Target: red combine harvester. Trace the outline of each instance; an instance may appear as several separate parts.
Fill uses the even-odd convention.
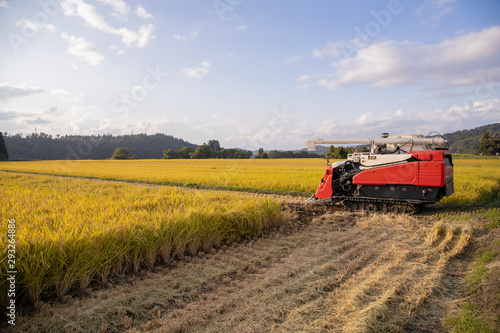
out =
[[[390,136],[384,132],[381,138],[373,139],[311,139],[306,142],[309,150],[315,150],[316,144],[371,144],[371,152],[349,154],[347,160],[336,162],[328,167],[315,194],[308,199],[308,203],[334,203],[341,202],[347,208],[353,211],[362,210],[414,214],[428,204],[435,203],[445,196],[449,196],[454,193],[452,152],[444,145],[448,142],[441,137],[426,137],[419,135]]]

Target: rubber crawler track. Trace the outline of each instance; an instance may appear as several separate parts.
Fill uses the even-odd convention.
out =
[[[425,205],[421,203],[413,203],[405,201],[399,200],[380,199],[357,197],[352,197],[354,198],[344,199],[342,202],[343,206],[352,211],[362,211],[362,210],[374,212],[403,214],[407,214],[412,215],[417,213],[421,211]]]

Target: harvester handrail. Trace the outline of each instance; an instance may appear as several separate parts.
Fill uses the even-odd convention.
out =
[[[402,144],[425,145],[436,145],[440,146],[446,143],[448,141],[440,137],[428,138],[423,137],[421,138],[413,138],[403,137],[399,138],[378,138],[374,139],[368,138],[320,138],[310,139],[305,143],[310,150],[314,150],[316,144],[368,144],[372,145],[377,144]]]

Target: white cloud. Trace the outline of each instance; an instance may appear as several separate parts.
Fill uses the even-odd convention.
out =
[[[116,51],[118,55],[121,55],[127,52],[125,51],[127,50],[121,49],[115,45],[113,45],[109,47],[109,50]]]
[[[64,89],[51,89],[49,94],[59,97],[59,99],[63,101],[76,102],[82,102],[83,100],[83,94],[80,94],[76,95]]]
[[[27,96],[35,94],[44,93],[45,91],[37,87],[33,87],[22,85],[15,85],[9,82],[0,83],[0,100],[4,100],[17,97]]]
[[[5,0],[0,0],[0,8],[9,8],[9,5],[7,1]]]
[[[305,94],[305,93],[309,92],[310,88],[310,84],[306,83],[301,85],[296,86],[296,90],[298,90],[300,92]]]
[[[363,138],[370,137],[376,137],[383,132],[389,132],[393,135],[416,134],[421,134],[426,135],[431,132],[437,132],[443,134],[461,130],[473,128],[487,124],[500,122],[500,99],[489,99],[478,101],[469,106],[465,105],[454,105],[445,110],[437,109],[433,111],[423,112],[418,113],[407,110],[397,110],[393,112],[373,113],[366,113],[351,121],[338,121],[334,119],[328,119],[322,122],[323,126],[316,127],[313,134],[307,127],[313,125],[304,123],[298,131],[312,137],[348,137],[352,138],[357,137]]]
[[[82,37],[76,37],[63,32],[61,35],[63,39],[67,40],[69,43],[68,53],[76,56],[82,60],[94,66],[99,65],[102,60],[104,60],[104,55],[100,54],[98,50],[93,43],[87,41]]]
[[[8,121],[10,122],[11,121],[16,122],[19,118],[33,116],[33,114],[14,109],[6,110],[0,109],[0,120],[4,121],[4,122]]]
[[[68,91],[64,89],[51,89],[50,92],[53,95],[68,96],[72,94]]]
[[[174,39],[177,41],[184,41],[192,39],[194,39],[198,36],[198,32],[194,31],[195,32],[191,32],[189,35],[185,36],[182,36],[178,34],[173,35]]]
[[[430,28],[437,26],[439,20],[446,15],[450,13],[454,10],[459,6],[458,0],[427,0],[421,5],[417,11],[417,15],[427,17],[420,22],[420,26],[432,27]]]
[[[417,84],[427,81],[432,82],[437,89],[465,86],[477,83],[479,78],[491,76],[498,77],[500,73],[500,27],[496,26],[476,33],[472,33],[445,40],[438,44],[426,45],[408,41],[399,42],[389,41],[374,43],[360,50],[354,57],[341,59],[332,64],[336,71],[332,78],[324,76],[317,83],[331,90],[336,90],[349,85],[367,83],[375,87],[389,87],[401,84]]]
[[[146,26],[141,26],[139,30],[139,37],[137,41],[137,46],[138,48],[142,48],[146,46],[152,39],[156,38],[156,36],[152,34],[155,28],[154,24],[150,24]]]
[[[321,76],[319,75],[304,75],[300,77],[294,80],[298,82],[303,82],[303,83],[295,87],[296,90],[300,92],[305,94],[306,93],[311,89],[311,85],[312,84],[308,83],[319,78]]]
[[[195,68],[185,68],[182,70],[189,78],[196,79],[201,79],[209,73],[209,68],[213,66],[207,61],[205,61],[201,63],[199,67]]]
[[[55,116],[59,117],[63,115],[65,112],[57,107],[53,107],[55,106],[51,107],[47,110],[43,112],[44,115],[51,116]]]
[[[114,28],[109,25],[103,17],[98,12],[94,6],[86,3],[82,0],[66,0],[60,4],[66,16],[77,16],[82,18],[89,26],[110,34],[121,36],[122,42],[128,46],[135,45],[139,48],[142,48],[148,44],[150,40],[154,39],[156,36],[152,34],[155,26],[152,24],[141,26],[138,31],[132,31],[127,28]],[[123,8],[122,1],[117,1],[105,0],[106,3],[112,3],[115,9],[118,8]],[[122,12],[125,9],[121,9]]]
[[[36,118],[25,119],[24,122],[27,125],[41,125],[50,123],[50,121],[45,119],[41,117],[34,117]]]
[[[123,28],[119,29],[119,31],[122,36],[122,42],[128,46],[135,44],[138,48],[142,48],[146,46],[152,38],[153,39],[157,37],[152,34],[155,28],[153,24],[149,24],[145,26],[141,26],[138,32],[127,30],[129,29]]]
[[[97,0],[100,2],[104,4],[109,5],[113,8],[113,12],[114,13],[110,14],[120,19],[122,19],[126,18],[129,8],[127,4],[124,1],[120,0]]]
[[[455,105],[445,110],[437,109],[432,112],[423,112],[415,116],[416,123],[426,124],[430,128],[437,128],[437,131],[444,133],[445,132],[451,132],[468,128],[472,128],[487,124],[500,122],[500,101],[498,98],[476,101],[470,105]]]
[[[109,26],[103,17],[97,12],[96,8],[92,5],[88,4],[81,0],[66,0],[61,3],[64,15],[69,16],[78,16],[82,18],[89,26],[108,33],[114,33],[115,29]]]
[[[313,57],[317,58],[330,57],[337,57],[342,54],[341,48],[344,42],[344,41],[331,42],[329,41],[320,49],[314,49],[312,52]]]
[[[447,4],[454,3],[458,2],[458,0],[437,0],[437,6],[440,7]]]
[[[285,62],[288,64],[297,64],[302,58],[303,57],[299,54],[298,54],[296,55],[295,55],[285,59]]]
[[[320,77],[319,75],[304,75],[296,79],[296,81],[303,82],[307,82]]]
[[[245,25],[239,25],[241,26],[237,26],[236,29],[236,30],[241,31],[247,30],[248,27]]]
[[[41,24],[29,19],[25,18],[16,21],[15,26],[18,27],[22,27],[23,30],[27,30],[34,33],[44,28],[45,28],[51,32],[53,32],[57,29],[54,25],[50,24]]]
[[[145,19],[152,19],[153,17],[153,15],[149,13],[140,5],[138,5],[135,11],[136,15],[140,18]]]
[[[45,125],[50,123],[49,119],[51,115],[57,115],[54,113],[49,115],[49,112],[45,112],[42,114],[31,112],[27,112],[16,109],[4,110],[0,109],[0,120],[14,128],[16,128],[8,131],[12,132],[19,133],[20,131],[16,129],[22,129],[26,132],[29,132],[33,130],[33,125]]]

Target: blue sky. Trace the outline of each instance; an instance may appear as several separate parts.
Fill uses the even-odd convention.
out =
[[[199,144],[215,138],[226,148],[301,149],[307,139],[315,137],[374,137],[383,132],[394,134],[427,134],[434,131],[444,133],[470,128],[500,121],[500,0],[467,1],[463,0],[389,1],[239,0],[181,0],[161,1],[107,0],[0,0],[0,130],[11,134],[37,131],[52,134],[96,134],[165,133]]]

